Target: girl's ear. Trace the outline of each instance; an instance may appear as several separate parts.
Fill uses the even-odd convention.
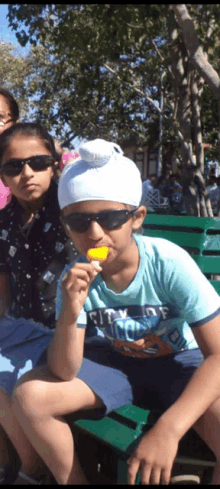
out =
[[[141,205],[134,214],[133,219],[132,229],[135,230],[139,229],[142,225],[147,213],[147,210],[145,206]]]
[[[0,170],[0,178],[5,186],[8,187],[8,186],[5,180],[5,176]]]
[[[63,221],[62,216],[62,214],[60,219],[65,232],[67,235],[67,236],[71,238],[70,231],[70,227]]]

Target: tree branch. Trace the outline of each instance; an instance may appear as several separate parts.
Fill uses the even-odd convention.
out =
[[[196,33],[192,19],[189,14],[187,8],[185,4],[172,4],[172,8],[176,16],[177,21],[182,31],[183,36],[188,55],[190,60],[208,84],[214,93],[215,97],[219,99],[220,97],[220,79],[218,74],[211,65],[208,61],[206,56],[203,51],[200,45],[199,40]]]
[[[142,96],[154,107],[157,112],[161,114],[161,111],[159,107],[154,103],[153,99],[148,96],[141,90],[136,87],[132,84],[128,82],[123,82],[125,83],[137,93]],[[121,83],[121,79],[120,78],[115,71],[111,68],[105,63],[102,65],[113,74],[117,77],[117,78]],[[167,117],[165,116],[164,116],[165,118]]]

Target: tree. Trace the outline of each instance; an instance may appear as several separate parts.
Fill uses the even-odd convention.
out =
[[[164,72],[163,85],[164,102],[163,115],[163,155],[168,141],[179,155],[182,163],[184,192],[186,199],[186,206],[190,202],[187,212],[199,215],[211,215],[211,210],[202,176],[204,164],[200,107],[203,95],[204,82],[195,69],[187,52],[182,33],[174,14],[174,6],[133,4],[113,5],[106,4],[42,5],[17,4],[9,6],[9,21],[22,46],[29,40],[32,44],[33,61],[39,68],[39,76],[31,81],[29,93],[36,101],[36,115],[55,127],[56,132],[65,135],[77,134],[86,137],[100,137],[121,141],[131,136],[135,138],[138,146],[146,142],[150,146],[160,144],[158,131],[160,111],[159,105],[161,72]],[[196,26],[199,30],[205,52],[216,51],[217,46],[213,44],[211,33],[217,29],[213,14],[214,6],[192,5],[190,9]],[[200,205],[196,204],[196,187],[199,193]],[[26,33],[20,26],[22,22],[27,26]]]
[[[218,128],[219,126],[218,135],[219,159],[220,161],[220,79],[218,74],[214,67],[208,61],[207,53],[203,50],[196,32],[194,24],[185,4],[172,5],[177,21],[181,29],[183,38],[189,61],[196,71],[208,84],[218,102]],[[217,33],[219,39],[219,29],[218,24],[215,20],[217,11],[214,4],[209,12],[209,27],[208,38],[212,34],[213,38]],[[219,48],[218,43],[217,44],[217,48]]]
[[[33,63],[40,75],[31,81],[29,96],[37,101],[35,114],[47,124],[52,124],[57,134],[65,130],[79,135],[83,126],[83,137],[92,137],[97,136],[115,140],[122,140],[135,135],[138,144],[146,143],[147,138],[155,139],[155,119],[158,120],[157,106],[153,102],[159,95],[154,91],[158,84],[157,71],[154,65],[155,59],[148,57],[148,52],[153,52],[150,40],[145,47],[145,26],[141,25],[141,33],[139,28],[141,17],[144,13],[147,22],[146,7],[127,5],[126,12],[124,5],[89,5],[9,5],[10,26],[18,30],[17,37],[23,46],[29,39],[32,44]],[[24,22],[28,27],[28,34],[18,27],[18,22]],[[152,8],[151,17],[159,16],[159,7]],[[148,27],[152,32],[155,28],[154,24],[150,21]],[[122,24],[125,35],[121,36]],[[124,43],[120,54],[120,43]],[[52,103],[56,95],[56,104]],[[38,52],[36,46],[41,49]]]
[[[29,111],[29,103],[28,99],[26,95],[26,85],[25,81],[30,73],[31,67],[30,60],[25,56],[11,43],[0,40],[0,74],[1,86],[2,86],[12,92],[14,96],[19,102],[21,109],[21,117],[24,118]]]
[[[179,25],[180,25],[182,32],[184,41],[189,58],[194,67],[199,73],[209,86],[218,102],[219,134],[218,133],[219,151],[219,161],[220,159],[220,79],[218,74],[214,67],[209,62],[201,46],[192,20],[185,4],[180,4],[178,5],[173,5],[173,9],[175,13]],[[220,12],[216,10],[216,6],[213,5],[212,17],[210,23],[211,33],[213,37],[217,34],[219,40],[219,29],[218,24],[215,20],[215,14]],[[213,61],[216,61],[215,56],[213,56]],[[218,55],[219,53],[219,42],[218,44]]]

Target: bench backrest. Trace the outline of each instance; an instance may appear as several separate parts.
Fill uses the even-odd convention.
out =
[[[204,218],[189,216],[180,216],[164,215],[150,214],[146,216],[143,226],[143,235],[164,238],[169,240],[184,248],[194,258],[201,270],[205,275],[210,274],[220,274],[220,219],[210,217]],[[220,294],[220,281],[211,280],[211,282]]]

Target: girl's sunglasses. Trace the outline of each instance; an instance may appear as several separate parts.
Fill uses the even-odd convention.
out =
[[[48,167],[53,165],[54,161],[54,160],[51,156],[47,155],[37,155],[24,159],[12,159],[5,163],[0,169],[0,171],[4,174],[8,176],[16,176],[20,174],[25,164],[27,164],[35,171],[42,171]]]
[[[98,222],[101,227],[108,229],[113,229],[118,227],[122,225],[127,222],[131,215],[135,213],[138,208],[130,210],[123,209],[106,211],[102,211],[98,213],[74,213],[67,216],[62,216],[61,221],[68,226],[74,232],[82,233],[86,232],[89,228],[92,221]]]

